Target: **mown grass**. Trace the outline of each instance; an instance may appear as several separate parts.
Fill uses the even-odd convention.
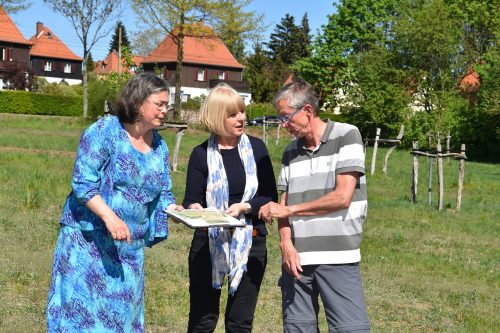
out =
[[[433,207],[427,205],[427,159],[422,157],[417,204],[409,202],[410,193],[412,157],[407,150],[397,150],[391,155],[387,177],[381,171],[384,152],[382,148],[377,161],[377,170],[373,176],[368,175],[369,213],[364,230],[362,269],[367,303],[374,332],[500,332],[500,317],[498,313],[500,275],[498,243],[500,211],[497,198],[500,185],[500,166],[467,162],[461,212],[455,210],[458,170],[458,162],[453,160],[444,164],[445,178],[444,212],[437,212],[437,192],[433,191]],[[53,250],[59,226],[58,222],[64,200],[69,191],[70,178],[80,133],[88,124],[76,118],[42,117],[0,114],[0,244],[0,332],[45,332],[44,311],[50,278]],[[189,310],[187,259],[192,231],[184,226],[170,223],[170,239],[146,251],[146,327],[148,332],[185,332]],[[254,326],[254,332],[282,332],[280,291],[277,284],[280,273],[280,258],[276,226],[268,238],[269,261],[259,299]],[[172,173],[175,196],[182,201],[187,161],[192,147],[206,139],[207,134],[198,127],[188,129],[182,140],[177,173]],[[276,146],[272,131],[268,146],[277,174],[281,153],[289,138],[282,131],[280,144]],[[173,154],[175,132],[168,130],[162,132]],[[246,131],[260,137],[263,130],[249,127]],[[325,316],[321,316],[321,331],[326,332]],[[224,332],[222,315],[216,332]],[[371,165],[371,149],[367,153],[367,166]],[[432,188],[437,189],[436,174]]]

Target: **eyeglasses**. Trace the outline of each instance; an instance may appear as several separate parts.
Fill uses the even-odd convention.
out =
[[[284,115],[278,116],[278,119],[280,123],[284,125],[284,124],[288,124],[295,115],[296,114],[301,111],[303,110],[304,105],[299,108],[296,108],[296,110],[290,114],[288,115]]]
[[[160,111],[165,110],[167,112],[173,109],[173,107],[168,105],[168,103],[164,102],[155,102],[148,99],[146,100],[151,103]]]

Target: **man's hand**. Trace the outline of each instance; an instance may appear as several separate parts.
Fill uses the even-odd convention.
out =
[[[292,215],[292,211],[290,207],[285,205],[273,202],[269,202],[269,203],[261,207],[259,211],[259,218],[263,220],[267,223],[271,224],[273,218],[286,218]]]
[[[281,251],[282,253],[283,265],[287,273],[291,275],[296,279],[300,279],[301,277],[302,267],[300,263],[300,258],[297,251],[293,245],[291,241],[285,241],[280,244]]]

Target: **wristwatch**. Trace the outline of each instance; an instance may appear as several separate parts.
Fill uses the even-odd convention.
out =
[[[243,213],[246,215],[246,214],[250,214],[252,211],[252,209],[251,205],[247,202],[244,204],[246,205],[245,209]]]

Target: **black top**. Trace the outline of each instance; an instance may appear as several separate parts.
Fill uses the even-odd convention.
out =
[[[249,137],[257,167],[258,188],[254,197],[248,201],[252,208],[252,221],[254,229],[258,230],[259,235],[263,236],[267,234],[265,223],[260,219],[258,219],[258,213],[261,206],[271,201],[277,201],[277,193],[274,173],[271,161],[266,146],[260,139],[250,136]],[[191,204],[196,203],[200,203],[203,207],[207,207],[206,200],[206,191],[208,175],[207,153],[208,139],[201,144],[195,147],[192,152],[188,164],[185,194],[183,205],[186,209]],[[246,180],[244,167],[239,155],[238,148],[237,147],[230,149],[221,149],[221,154],[228,181],[229,193],[228,205],[241,202],[245,188]]]

